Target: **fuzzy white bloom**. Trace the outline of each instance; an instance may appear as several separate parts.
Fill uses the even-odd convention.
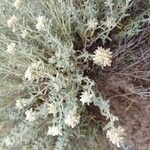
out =
[[[43,30],[44,29],[46,25],[46,21],[44,16],[39,16],[37,19],[36,29],[39,31]]]
[[[4,140],[4,141],[7,147],[8,146],[12,146],[14,143],[14,141],[8,137],[7,136]]]
[[[112,57],[112,52],[110,52],[110,49],[105,49],[101,47],[98,47],[96,51],[95,50],[95,54],[93,60],[95,64],[101,65],[102,68],[107,66],[111,66],[112,59],[111,61]]]
[[[76,114],[77,113],[73,110],[70,110],[66,116],[65,117],[65,121],[64,119],[65,124],[69,126],[70,127],[74,128],[79,122],[80,120],[80,116]]]
[[[9,53],[10,55],[14,55],[16,50],[15,47],[16,45],[17,44],[12,42],[11,44],[7,45],[7,51],[6,49],[7,53]]]
[[[39,78],[43,76],[42,63],[42,61],[38,61],[36,62],[31,63],[31,64],[27,69],[25,72],[25,76],[24,74],[25,79],[31,82],[33,82],[35,80],[41,79]]]
[[[19,109],[23,109],[27,104],[28,103],[26,99],[20,99],[16,100],[16,108]]]
[[[35,119],[35,112],[33,112],[32,107],[31,109],[26,111],[25,114],[26,116],[26,120],[30,121],[28,122],[33,122]]]
[[[108,18],[108,16],[106,22],[104,22],[104,25],[109,29],[113,28],[117,25],[114,18]]]
[[[58,112],[58,111],[55,105],[53,103],[49,104],[51,103],[47,104],[48,112],[49,114],[53,114],[54,118]]]
[[[15,0],[13,5],[15,5],[13,6],[17,9],[19,9],[22,2],[22,0]]]
[[[126,131],[120,126],[116,127],[118,128],[114,127],[110,128],[112,129],[107,130],[106,134],[106,138],[107,138],[115,145],[119,148],[122,143],[123,143],[123,138],[124,140],[123,136],[125,135],[124,131]]]
[[[97,20],[94,18],[95,19],[90,19],[87,24],[88,25],[88,29],[94,29],[92,30],[96,29],[96,28],[98,24]]]
[[[23,30],[21,36],[24,40],[25,39],[28,33],[27,30]]]
[[[14,14],[12,17],[11,16],[9,20],[7,20],[7,23],[8,27],[12,28],[12,31],[15,32],[17,28],[17,22],[18,20],[16,16]]]
[[[62,135],[61,130],[56,126],[50,126],[48,130],[47,135],[57,136],[58,135]]]
[[[21,100],[16,100],[16,108],[19,109],[23,109],[23,106]]]
[[[80,95],[80,100],[82,103],[83,106],[86,102],[88,106],[92,101],[91,98],[92,100],[93,95],[88,93],[86,90],[84,93],[83,91],[81,97]]]

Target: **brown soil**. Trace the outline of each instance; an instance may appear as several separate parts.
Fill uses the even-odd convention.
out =
[[[126,134],[125,143],[128,150],[150,150],[150,116],[149,118],[150,112],[150,99],[143,99],[136,96],[132,97],[129,101],[125,96],[125,94],[121,95],[121,94],[113,93],[113,97],[111,94],[112,94],[111,91],[109,91],[111,84],[111,82],[109,87],[105,87],[109,90],[107,90],[110,94],[110,98],[108,95],[108,99],[110,99],[111,110],[113,114],[119,117],[119,125],[123,126],[126,130]],[[103,149],[101,150],[113,150],[115,149],[105,138],[105,134],[102,141]]]
[[[124,150],[150,150],[150,96],[144,97],[137,95],[141,93],[140,92],[136,94],[129,92],[129,89],[135,89],[139,83],[140,85],[141,83],[142,87],[150,87],[150,80],[145,82],[146,81],[139,81],[134,79],[134,78],[129,80],[124,77],[118,76],[113,74],[106,76],[106,80],[101,80],[102,76],[100,76],[97,72],[97,76],[95,76],[96,90],[97,91],[101,93],[102,93],[103,97],[104,97],[110,101],[110,108],[112,113],[119,118],[118,126],[119,125],[121,125],[126,131],[125,144],[125,148],[121,149]],[[89,112],[95,117],[94,119],[98,120],[101,124],[105,124],[103,123],[106,122],[104,117],[103,117],[99,114],[99,110],[93,106],[89,108],[88,107]],[[104,132],[102,139],[101,137],[102,145],[102,150],[113,150],[117,149],[105,138],[105,134]],[[149,69],[150,71],[150,64],[149,64],[147,69]]]
[[[128,61],[124,55],[119,57],[119,61],[113,60],[112,67],[102,70],[99,67],[91,65],[91,71],[88,70],[85,74],[95,81],[96,85],[94,90],[101,94],[104,98],[109,99],[110,103],[111,112],[119,118],[119,124],[126,129],[125,146],[124,150],[150,150],[150,60],[150,32],[149,27],[137,37],[133,41],[134,48],[130,47],[132,50],[132,55],[135,61]],[[101,123],[105,120],[98,112],[99,110],[93,106],[88,108],[89,112],[93,114],[97,120]],[[102,150],[112,150],[116,149],[105,137],[105,133],[101,140],[103,146]],[[122,47],[128,47],[127,45]],[[142,54],[144,55],[142,59]]]

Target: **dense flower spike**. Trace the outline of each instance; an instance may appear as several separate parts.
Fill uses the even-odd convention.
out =
[[[48,129],[48,131],[47,135],[57,136],[58,135],[62,135],[61,130],[56,126],[50,126]]]
[[[34,113],[32,108],[29,110],[28,110],[25,112],[26,118],[27,121],[32,122],[35,120],[35,111]]]
[[[65,120],[64,121],[66,125],[72,128],[74,128],[79,122],[80,118],[79,114],[78,116],[74,110],[70,110],[66,116],[65,115]]]
[[[125,138],[123,138],[125,134],[124,131],[125,131],[120,125],[119,127],[115,128],[117,127],[112,127],[111,129],[107,130],[106,135],[107,138],[115,145],[119,148],[120,146],[123,142],[123,139]]]
[[[88,93],[86,90],[84,93],[83,91],[80,99],[80,100],[82,103],[83,106],[86,102],[88,106],[92,101],[92,99],[93,95]]]
[[[12,28],[12,30],[14,33],[17,29],[17,24],[18,20],[16,16],[14,14],[12,17],[11,16],[9,20],[7,20],[7,23],[8,27]]]
[[[98,47],[96,51],[95,50],[95,54],[93,60],[95,64],[101,65],[102,69],[103,68],[107,66],[111,66],[112,59],[111,61],[112,57],[112,52],[110,52],[110,49],[105,49],[101,47]]]

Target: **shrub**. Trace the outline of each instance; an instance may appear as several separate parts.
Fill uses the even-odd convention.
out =
[[[104,128],[106,131],[106,137],[119,148],[123,143],[124,130],[120,126],[115,128],[115,121],[119,121],[117,117],[110,113],[109,104],[101,95],[95,95],[93,88],[95,83],[89,77],[85,76],[82,66],[90,61],[98,65],[103,69],[105,67],[111,67],[113,52],[108,48],[104,48],[105,41],[110,40],[109,33],[120,25],[123,18],[129,16],[126,12],[133,2],[126,0],[121,1],[115,0],[86,0],[82,1],[76,0],[33,0],[35,1],[21,0],[12,1],[8,0],[1,1],[0,11],[1,24],[0,33],[1,33],[0,40],[1,49],[0,54],[0,71],[1,81],[0,79],[1,91],[0,93],[1,101],[0,109],[1,113],[1,127],[4,131],[1,135],[1,147],[7,149],[46,149],[53,148],[61,150],[65,147],[72,149],[69,139],[75,136],[80,130],[84,126],[86,107],[92,103],[100,109],[101,114],[105,116],[109,123]],[[95,52],[90,53],[86,50],[97,40],[101,40],[103,44],[98,46]],[[83,44],[82,49],[75,49],[75,43]],[[121,37],[124,34],[132,35],[130,31],[121,33]],[[81,38],[81,42],[76,40]]]

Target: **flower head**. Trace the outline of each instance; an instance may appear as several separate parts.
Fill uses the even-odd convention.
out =
[[[26,120],[30,121],[28,122],[33,122],[35,119],[35,112],[33,112],[32,107],[31,109],[26,111],[25,114],[26,116]]]
[[[101,65],[102,68],[107,66],[111,66],[112,59],[111,61],[112,57],[112,52],[110,52],[110,49],[105,49],[101,47],[98,47],[96,51],[95,50],[95,54],[93,60],[95,64]]]
[[[21,36],[24,40],[25,39],[28,33],[27,30],[23,30]]]
[[[44,29],[46,25],[46,21],[44,16],[39,16],[37,19],[36,29],[39,31],[43,30]]]
[[[62,135],[61,130],[56,126],[50,126],[48,130],[47,136],[48,135],[57,136],[58,135]]]
[[[80,116],[76,114],[76,111],[72,110],[71,109],[65,117],[65,121],[64,119],[65,124],[73,128],[77,125],[75,124],[78,124],[80,119]]]
[[[88,106],[90,102],[91,103],[92,102],[91,97],[92,99],[93,95],[88,93],[86,90],[84,93],[83,91],[80,99],[80,100],[82,103],[83,106],[86,102],[87,104]]]
[[[15,47],[16,45],[17,44],[12,42],[11,44],[7,45],[7,51],[6,49],[7,53],[8,53],[12,55],[14,55],[16,50]]]
[[[49,114],[53,114],[54,118],[58,112],[58,111],[55,105],[53,103],[49,104],[51,103],[47,104],[47,109],[48,107]]]
[[[23,109],[27,104],[27,100],[25,99],[20,99],[16,100],[16,108],[19,109]]]
[[[125,135],[124,131],[125,131],[120,125],[119,127],[115,128],[117,127],[112,127],[111,129],[107,130],[106,135],[107,138],[115,145],[119,148],[121,144],[122,142],[123,144],[123,138],[124,140],[123,136]]]
[[[42,77],[44,77],[43,72],[42,61],[39,61],[31,63],[30,67],[29,65],[28,67],[26,71],[25,72],[25,76],[24,74],[25,79],[26,79],[31,82],[35,81],[33,80],[38,80]]]
[[[7,147],[8,146],[13,146],[15,142],[13,141],[15,140],[7,136],[4,140],[4,141]]]
[[[16,108],[18,109],[22,109],[23,107],[21,101],[22,100],[16,100]]]
[[[117,21],[113,18],[110,18],[108,16],[106,22],[104,22],[104,25],[109,29],[113,28],[117,25],[115,21]]]
[[[17,28],[17,22],[18,20],[16,16],[14,14],[12,17],[11,16],[9,20],[7,20],[7,23],[8,27],[12,28],[12,31],[15,32]]]
[[[22,0],[15,0],[14,5],[15,8],[18,9],[19,9],[22,2]]]
[[[96,29],[96,28],[98,24],[97,20],[94,18],[95,19],[90,19],[87,24],[88,25],[88,29],[94,29],[92,30]]]

